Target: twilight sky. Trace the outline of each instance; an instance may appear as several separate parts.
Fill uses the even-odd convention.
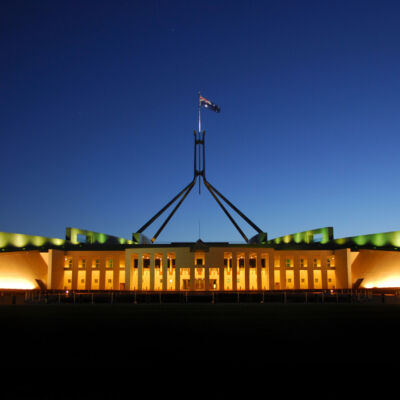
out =
[[[202,110],[202,126],[206,131],[206,171],[208,180],[271,237],[333,225],[336,237],[400,230],[399,154],[400,150],[400,1],[334,0],[217,1],[109,0],[1,0],[0,5],[0,231],[63,237],[67,225],[128,238],[193,178],[193,130],[197,128],[198,92],[221,107],[221,113]],[[159,237],[158,242],[198,240],[217,241],[242,242],[242,238],[203,186],[200,196],[196,186]],[[166,217],[167,212],[143,233],[151,238]],[[249,237],[257,233],[238,216],[238,223]]]

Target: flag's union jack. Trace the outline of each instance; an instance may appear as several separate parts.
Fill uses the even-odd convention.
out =
[[[220,107],[217,105],[208,100],[201,96],[200,97],[200,106],[204,106],[206,108],[216,112],[220,112]]]

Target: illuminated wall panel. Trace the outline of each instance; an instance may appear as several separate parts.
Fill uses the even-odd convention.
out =
[[[262,290],[269,290],[269,268],[267,267],[263,268],[262,267],[261,274],[261,282]]]
[[[94,290],[99,290],[100,288],[100,271],[98,270],[94,270],[92,271],[91,284],[91,289]]]
[[[131,275],[131,290],[138,290],[138,279],[139,281],[138,272],[138,268],[132,268]]]
[[[306,270],[300,270],[300,289],[309,289],[308,282],[308,271]]]
[[[225,267],[224,270],[224,289],[227,290],[232,290],[233,288],[233,275],[232,268],[228,267]]]
[[[327,285],[328,289],[335,289],[336,287],[336,271],[334,270],[328,270],[327,273]]]
[[[65,290],[69,290],[72,289],[72,271],[70,270],[66,271],[64,271],[64,288]]]
[[[249,273],[249,290],[256,290],[258,289],[257,278],[257,269],[255,268],[250,268]]]
[[[162,290],[162,277],[163,279],[162,273],[162,269],[160,268],[155,268],[154,273],[154,290]]]
[[[181,268],[180,271],[180,290],[189,290],[190,288],[190,268]]]
[[[176,268],[174,267],[169,267],[167,273],[167,290],[176,290],[175,286],[175,278]]]
[[[119,273],[119,280],[120,290],[124,290],[125,288],[125,270],[120,270]]]
[[[294,289],[294,271],[292,270],[286,270],[286,289]]]
[[[209,271],[209,286],[210,290],[218,290],[220,289],[219,280],[219,268],[210,268]]]
[[[322,277],[321,270],[314,270],[313,273],[313,288],[316,289],[322,289]]]
[[[149,290],[150,290],[150,268],[143,268],[142,271],[142,287],[141,289],[146,291]]]
[[[237,290],[245,290],[245,268],[238,268],[237,271]]]
[[[107,270],[105,274],[105,290],[112,290],[114,289],[113,285],[114,283],[113,274],[114,276],[114,271],[110,270]]]
[[[197,290],[205,290],[205,268],[200,268],[196,267],[195,270],[195,285],[194,289]]]
[[[280,270],[274,270],[274,290],[278,290],[281,289],[281,283],[280,274]]]
[[[80,290],[85,290],[86,288],[86,271],[84,270],[80,270],[79,272],[78,270],[78,274],[77,289]]]

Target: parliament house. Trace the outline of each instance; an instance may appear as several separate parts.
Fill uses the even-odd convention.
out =
[[[66,228],[66,238],[62,239],[3,232],[0,233],[0,289],[26,289],[108,291],[252,291],[367,288],[378,287],[400,287],[400,231],[335,239],[331,226],[284,236],[268,240],[266,234],[259,234],[243,244],[231,244],[227,242],[181,242],[165,244],[154,244],[143,235],[135,233],[130,240],[95,232],[74,228]]]
[[[194,172],[192,181],[128,239],[76,228],[66,228],[65,238],[51,238],[15,233],[0,232],[0,289],[31,289],[54,290],[163,292],[170,291],[262,291],[285,290],[325,290],[380,287],[385,288],[400,287],[400,231],[336,238],[332,227],[313,229],[269,239],[267,234],[237,208],[206,179],[205,168],[205,132],[199,128],[199,132],[194,131]],[[201,181],[243,238],[243,244],[233,244],[226,242],[174,242],[166,244],[155,243],[158,236],[195,185]],[[175,206],[151,240],[142,233],[176,201]],[[226,205],[232,209],[257,232],[251,239],[246,236],[228,210]]]

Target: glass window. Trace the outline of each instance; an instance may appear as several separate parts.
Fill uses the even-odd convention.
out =
[[[321,267],[321,260],[318,258],[314,258],[313,261],[313,266],[316,267]]]

